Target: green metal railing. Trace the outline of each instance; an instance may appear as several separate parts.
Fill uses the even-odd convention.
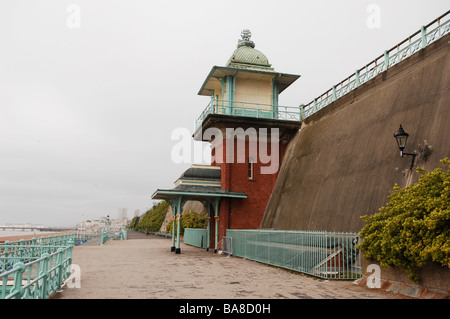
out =
[[[108,232],[94,233],[74,233],[35,238],[28,240],[21,239],[20,241],[0,243],[0,299],[43,299],[47,298],[55,292],[60,290],[64,282],[71,275],[72,255],[73,246],[82,244],[92,239],[96,238],[100,238],[100,244],[104,244],[108,239],[113,238],[123,240],[127,240],[127,232],[124,228],[110,236]]]
[[[206,249],[207,245],[207,229],[195,228],[185,228],[184,231],[184,243],[187,244],[198,247]]]
[[[200,116],[195,122],[195,130],[201,127],[202,123],[209,114],[214,114],[229,115],[247,117],[267,119],[271,119],[295,121],[300,121],[301,118],[300,113],[300,107],[295,107],[281,106],[268,104],[232,101],[216,99],[212,99]]]
[[[232,239],[232,251],[226,251],[233,255],[288,269],[323,278],[332,279],[356,279],[362,276],[360,251],[356,247],[359,241],[358,233],[313,232],[307,231],[250,230],[229,230],[226,237]]]
[[[100,241],[100,245],[101,245],[105,244],[108,239],[108,232],[102,232],[101,234]]]
[[[54,235],[29,239],[25,240],[26,239],[21,239],[18,241],[11,242],[7,241],[3,244],[15,245],[17,246],[36,245],[49,245],[62,246],[66,245],[69,240],[73,241],[76,237],[76,233],[69,233],[71,234],[66,234]],[[0,242],[0,246],[2,245]]]
[[[61,289],[63,282],[71,275],[72,251],[75,241],[71,239],[66,242],[64,246],[58,246],[42,244],[32,245],[32,244],[21,246],[16,243],[0,244],[0,299],[45,299]]]
[[[127,229],[123,229],[123,227],[120,231],[120,234],[119,239],[122,240],[127,240],[127,236],[128,234]]]
[[[76,238],[75,245],[80,245],[85,243],[91,240],[102,237],[100,232],[90,232],[82,231],[80,232],[76,232]]]
[[[357,70],[348,77],[306,105],[301,105],[302,119],[306,118],[310,116],[358,87],[394,65],[406,59],[437,40],[450,33],[450,11],[447,12],[419,30],[392,48],[386,51],[381,55],[363,67]]]

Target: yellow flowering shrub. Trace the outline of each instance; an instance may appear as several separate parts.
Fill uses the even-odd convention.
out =
[[[407,270],[411,281],[418,281],[417,270],[428,262],[436,262],[450,268],[450,173],[449,168],[450,160],[446,158],[440,161],[447,169],[446,173],[440,167],[428,173],[421,168],[416,168],[421,175],[417,183],[402,189],[396,184],[391,192],[388,202],[385,207],[381,207],[378,213],[361,217],[367,224],[362,228],[360,235],[363,241],[358,247],[364,251],[366,258],[378,260],[382,267],[401,267]]]

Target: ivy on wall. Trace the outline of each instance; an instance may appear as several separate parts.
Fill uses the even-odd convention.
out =
[[[159,202],[159,204],[148,211],[142,216],[140,218],[134,230],[148,231],[153,232],[157,232],[159,231],[164,220],[167,212],[169,208],[169,203],[165,201]],[[136,216],[130,224],[130,226],[134,225]]]

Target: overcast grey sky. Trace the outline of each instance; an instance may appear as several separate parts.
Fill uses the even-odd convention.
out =
[[[277,71],[301,75],[300,79],[280,95],[280,105],[297,106],[310,101],[417,30],[449,9],[448,0],[420,0],[268,1],[160,0],[0,0],[0,224],[29,222],[55,226],[73,226],[83,219],[96,219],[108,214],[115,218],[119,208],[127,208],[129,218],[137,208],[143,211],[152,205],[151,195],[158,188],[172,188],[175,180],[190,164],[175,164],[171,158],[171,149],[178,142],[171,140],[171,132],[177,128],[194,129],[194,122],[209,102],[209,98],[196,95],[212,66],[225,64],[236,47],[242,29],[250,29],[257,49],[263,52]],[[366,23],[375,12],[371,4],[379,8],[379,26],[371,27]]]

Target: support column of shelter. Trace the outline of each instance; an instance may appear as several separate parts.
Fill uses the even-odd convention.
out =
[[[172,208],[172,241],[171,252],[174,252],[175,250],[175,222],[176,210],[176,206],[173,201],[171,201],[169,202]]]
[[[176,242],[177,240],[175,252],[176,254],[180,254],[181,253],[180,244],[181,223],[182,207],[182,196],[178,196],[175,202],[175,204],[177,207],[177,213],[176,217],[177,223],[177,237]]]
[[[207,224],[207,240],[206,249],[208,252],[210,247],[211,241],[211,233],[210,235],[211,229],[211,206],[209,200],[206,205],[207,205],[207,217],[208,215]]]
[[[174,253],[179,254],[181,253],[180,244],[180,235],[181,227],[180,222],[181,224],[182,206],[183,202],[182,200],[182,196],[177,196],[170,200],[170,204],[172,207],[172,241],[171,252],[176,252]],[[175,237],[175,227],[177,227],[176,240]]]

